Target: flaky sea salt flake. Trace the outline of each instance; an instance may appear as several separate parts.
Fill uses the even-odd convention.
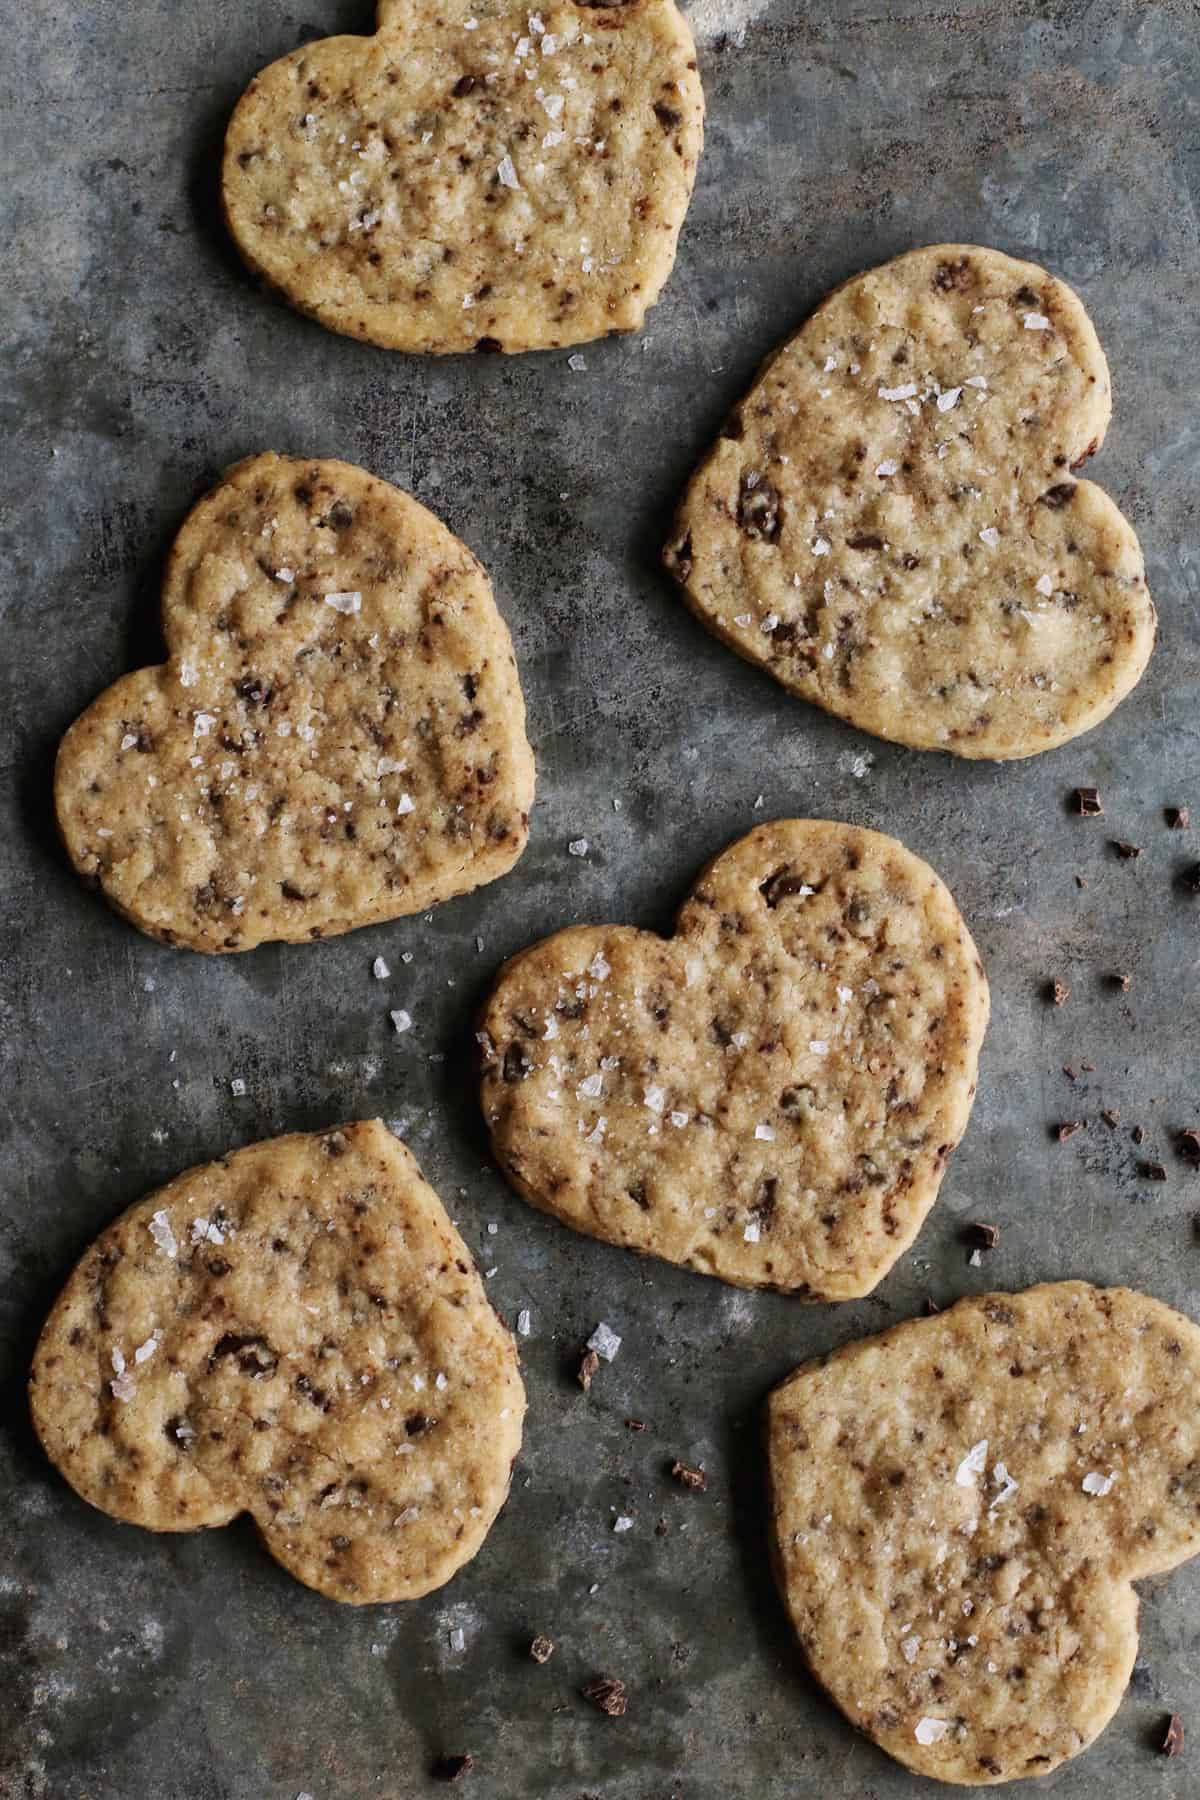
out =
[[[1043,314],[1035,312],[1030,312],[1023,315],[1023,324],[1025,329],[1031,331],[1041,331],[1051,329],[1051,321]]]
[[[1115,1472],[1111,1471],[1105,1476],[1096,1471],[1092,1471],[1084,1476],[1081,1485],[1083,1491],[1089,1495],[1098,1497],[1107,1495],[1117,1480]]]
[[[401,1035],[412,1029],[413,1021],[411,1016],[406,1009],[395,1009],[390,1011],[390,1017],[396,1034]]]
[[[988,1439],[984,1438],[971,1447],[967,1455],[958,1466],[955,1477],[956,1485],[968,1488],[975,1486],[975,1478],[985,1470],[988,1447]]]
[[[362,599],[361,592],[355,591],[348,592],[334,592],[324,595],[324,603],[340,613],[346,615],[357,614],[361,609]]]
[[[178,1252],[178,1244],[173,1232],[169,1216],[165,1210],[161,1209],[154,1213],[147,1227],[156,1246],[171,1259],[176,1259]]]
[[[622,1338],[612,1330],[606,1322],[599,1322],[587,1342],[586,1347],[593,1351],[605,1361],[613,1362],[621,1346]]]
[[[914,1730],[915,1741],[924,1746],[931,1746],[943,1741],[949,1729],[949,1721],[926,1715],[919,1720]]]

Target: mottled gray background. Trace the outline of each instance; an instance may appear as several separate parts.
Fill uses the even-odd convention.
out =
[[[1200,841],[1165,832],[1163,805],[1200,800],[1200,578],[1196,534],[1200,344],[1200,25],[1194,0],[857,0],[769,5],[744,38],[705,47],[709,140],[674,279],[642,338],[590,346],[580,374],[560,355],[433,362],[393,356],[328,335],[260,296],[240,270],[214,214],[215,165],[227,113],[256,68],[308,36],[369,26],[368,0],[22,1],[8,12],[3,71],[4,377],[0,1107],[0,1795],[5,1800],[409,1800],[438,1752],[471,1750],[480,1799],[722,1800],[737,1795],[892,1800],[930,1791],[856,1736],[803,1674],[766,1572],[758,1429],[764,1392],[800,1358],[965,1292],[1071,1274],[1139,1284],[1200,1317],[1199,1184],[1170,1149],[1177,1128],[1200,1121],[1199,904],[1177,881]],[[977,767],[881,745],[805,708],[716,645],[686,616],[654,559],[683,476],[764,353],[838,280],[911,245],[957,237],[1043,260],[1084,294],[1113,364],[1116,421],[1095,470],[1139,528],[1161,617],[1160,648],[1138,692],[1102,730],[1029,766]],[[516,1200],[490,1168],[466,1066],[473,1008],[502,956],[575,918],[665,925],[701,861],[762,816],[811,812],[882,826],[930,859],[952,884],[989,966],[995,1008],[973,1124],[918,1245],[869,1301],[836,1309],[750,1295],[574,1237]],[[263,447],[358,461],[434,506],[488,565],[516,641],[541,773],[531,846],[510,878],[433,916],[313,946],[211,960],[158,947],[116,919],[71,876],[53,840],[49,781],[58,734],[103,685],[157,653],[156,592],[162,556],[186,509],[227,462]],[[211,1536],[155,1540],[92,1514],[51,1471],[30,1437],[22,1391],[30,1348],[51,1296],[90,1237],[123,1206],[188,1164],[273,1132],[375,1113],[397,1122],[493,1277],[504,1313],[531,1307],[529,1431],[511,1502],[478,1561],[426,1602],[360,1612],[320,1600],[277,1570],[243,1524]],[[1194,1796],[1200,1755],[1200,1565],[1145,1587],[1141,1657],[1128,1698],[1100,1746],[1044,1784],[1058,1796]],[[580,1339],[603,1317],[625,1342],[586,1400],[568,1376]],[[629,1717],[605,1721],[576,1692],[599,1669],[630,1683]],[[1166,1710],[1183,1713],[1196,1747],[1169,1763],[1151,1744]],[[1001,1247],[971,1269],[959,1232],[980,1216],[1001,1224]],[[708,1496],[683,1496],[663,1474],[675,1454],[709,1465]],[[1058,1146],[1047,1125],[1105,1105],[1123,1116]],[[1141,1180],[1127,1127],[1140,1119],[1169,1179]],[[1101,786],[1105,821],[1073,820],[1065,799],[1078,782]],[[522,1655],[534,1630],[560,1644],[541,1670]],[[1039,990],[1056,973],[1074,990],[1057,1012]],[[408,1007],[416,1029],[397,1041],[387,1007]],[[1118,862],[1110,835],[1145,845],[1140,861]],[[397,973],[385,987],[369,971],[381,952]],[[636,1514],[634,1530],[613,1536],[613,1508]],[[1096,1064],[1072,1089],[1061,1064]]]

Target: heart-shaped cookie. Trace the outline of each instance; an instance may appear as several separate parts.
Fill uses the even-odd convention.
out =
[[[382,0],[375,37],[335,37],[300,48],[257,75],[236,109],[227,136],[223,183],[226,217],[245,260],[297,307],[330,328],[395,350],[437,352],[543,350],[637,329],[669,276],[702,145],[704,104],[691,33],[672,0],[558,0],[537,12],[504,0]]]
[[[936,1318],[907,1323],[801,1369],[770,1398],[769,1433],[774,1549],[782,1591],[812,1671],[852,1722],[910,1769],[941,1781],[983,1785],[1046,1773],[1090,1744],[1115,1713],[1133,1666],[1138,1640],[1135,1580],[1167,1570],[1200,1551],[1200,1328],[1163,1304],[1135,1292],[1064,1282],[966,1300]]]
[[[306,941],[422,910],[506,873],[525,846],[535,775],[511,641],[480,564],[432,513],[390,485],[340,461],[301,462],[266,454],[240,464],[192,512],[176,539],[166,573],[162,607],[169,662],[127,675],[102,694],[65,735],[57,760],[55,806],[71,861],[127,919],[157,939],[211,952],[245,950],[267,940]]]
[[[1075,293],[1043,270],[986,248],[941,246],[917,250],[847,283],[769,360],[688,489],[665,557],[695,614],[723,641],[805,699],[886,740],[975,758],[1016,759],[1056,746],[1101,722],[1139,680],[1154,644],[1155,616],[1134,531],[1101,489],[1070,474],[1101,443],[1110,413],[1108,370],[1095,333]]]
[[[577,1229],[745,1285],[796,1291],[815,1299],[849,1299],[869,1292],[916,1237],[968,1118],[988,1011],[988,987],[974,946],[949,892],[928,866],[886,835],[824,821],[781,821],[760,827],[711,862],[682,908],[672,939],[616,925],[570,928],[522,952],[504,968],[482,1016],[483,1106],[499,1162],[519,1193]]]
[[[133,1206],[96,1240],[69,1279],[37,1344],[30,1385],[34,1424],[51,1460],[84,1499],[117,1519],[157,1531],[190,1531],[250,1513],[270,1554],[300,1581],[335,1599],[357,1603],[415,1598],[443,1584],[479,1550],[507,1494],[526,1404],[513,1341],[491,1306],[469,1253],[408,1151],[377,1120],[260,1143],[186,1174]]]

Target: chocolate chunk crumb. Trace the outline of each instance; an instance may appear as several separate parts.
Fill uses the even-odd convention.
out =
[[[1108,979],[1111,984],[1127,994],[1131,990],[1132,976],[1127,972],[1114,972],[1109,975]]]
[[[664,1537],[669,1535],[670,1527],[668,1520],[661,1516],[655,1527],[655,1535],[659,1537]]]
[[[707,1474],[702,1468],[691,1467],[676,1459],[671,1468],[671,1474],[676,1481],[693,1492],[704,1493],[707,1487]]]
[[[1131,1134],[1133,1142],[1139,1146],[1144,1142],[1146,1134],[1144,1127],[1140,1124],[1133,1127]]]
[[[924,1301],[923,1306],[924,1316],[931,1317],[940,1313],[941,1309],[931,1296],[927,1296]]]
[[[1190,868],[1183,877],[1183,885],[1192,892],[1200,895],[1200,862]]]
[[[992,1250],[999,1246],[1000,1238],[1000,1228],[991,1222],[975,1221],[966,1226],[964,1238],[975,1247],[982,1250]]]
[[[585,1393],[589,1393],[593,1379],[599,1369],[600,1359],[595,1350],[587,1350],[582,1355],[577,1372],[577,1380]]]
[[[1132,860],[1141,856],[1142,848],[1126,841],[1112,840],[1112,847],[1119,858],[1123,860]]]
[[[1086,1128],[1087,1122],[1084,1118],[1071,1121],[1061,1122],[1056,1126],[1056,1134],[1059,1142],[1066,1142],[1075,1135]]]
[[[778,540],[781,524],[781,505],[777,488],[755,471],[749,471],[742,477],[739,501],[739,523],[744,533],[752,539],[772,543]]]
[[[1163,1738],[1160,1747],[1161,1752],[1168,1757],[1175,1757],[1183,1754],[1184,1744],[1184,1729],[1181,1717],[1177,1714],[1173,1713],[1166,1722]]]
[[[1115,1129],[1119,1122],[1120,1116],[1119,1112],[1114,1109],[1103,1109],[1100,1115],[1103,1121],[1111,1128]]]
[[[1081,1069],[1085,1072],[1095,1072],[1095,1065],[1089,1061],[1081,1062]]]
[[[1200,1129],[1190,1128],[1181,1132],[1177,1141],[1177,1147],[1180,1155],[1200,1168]]]
[[[435,1763],[431,1772],[435,1779],[450,1782],[457,1782],[472,1772],[475,1767],[474,1758],[469,1754],[453,1756],[444,1756]]]
[[[581,1690],[582,1696],[589,1701],[600,1711],[610,1717],[621,1717],[626,1714],[628,1705],[627,1688],[621,1680],[606,1676],[592,1678]]]
[[[1165,1181],[1167,1177],[1167,1171],[1164,1165],[1158,1162],[1147,1161],[1139,1164],[1139,1172],[1144,1178],[1156,1181]]]
[[[1166,809],[1165,815],[1168,828],[1174,830],[1187,830],[1190,826],[1190,815],[1187,806],[1181,807],[1170,807]]]
[[[1070,996],[1070,987],[1059,978],[1055,978],[1047,983],[1046,996],[1054,1006],[1059,1007],[1065,1004]]]
[[[1079,815],[1087,817],[1103,816],[1104,811],[1098,789],[1090,787],[1074,789],[1074,804]]]
[[[644,1432],[646,1428],[646,1422],[641,1420],[632,1418],[627,1418],[624,1422],[626,1428],[633,1432],[637,1433]]]
[[[1068,1077],[1071,1081],[1075,1081],[1077,1078],[1076,1072],[1073,1067],[1067,1065],[1063,1065],[1062,1070],[1063,1074]]]
[[[1076,874],[1074,878],[1076,883],[1077,887],[1081,889],[1086,888],[1088,884],[1086,880],[1083,876]]]
[[[1045,491],[1040,497],[1039,503],[1051,510],[1061,510],[1071,503],[1076,491],[1076,485],[1073,481],[1056,484]]]
[[[555,1646],[553,1642],[549,1637],[540,1634],[534,1637],[529,1647],[529,1655],[536,1663],[543,1665],[549,1661],[554,1652]]]

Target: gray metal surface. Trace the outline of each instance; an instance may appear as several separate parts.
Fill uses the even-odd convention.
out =
[[[5,1800],[403,1800],[426,1791],[435,1755],[470,1750],[480,1799],[724,1800],[737,1795],[894,1800],[929,1790],[856,1735],[804,1676],[767,1574],[759,1444],[761,1398],[798,1359],[963,1293],[1069,1275],[1140,1285],[1200,1317],[1199,1187],[1169,1145],[1200,1113],[1200,903],[1177,883],[1200,840],[1165,831],[1163,806],[1200,800],[1199,688],[1200,28],[1194,0],[839,0],[812,8],[774,0],[738,42],[705,47],[709,142],[674,278],[642,337],[589,346],[583,373],[557,355],[434,362],[388,355],[326,334],[257,294],[222,236],[213,201],[216,158],[228,111],[254,70],[304,37],[369,26],[368,0],[97,0],[80,8],[26,0],[10,10],[3,68],[4,380],[0,1102],[0,1795]],[[683,477],[765,352],[840,278],[914,244],[971,239],[1047,262],[1085,295],[1114,369],[1116,420],[1095,469],[1142,534],[1162,632],[1148,678],[1105,728],[1030,765],[991,769],[887,747],[807,709],[716,645],[685,614],[654,560]],[[869,1301],[834,1309],[751,1295],[581,1239],[521,1204],[490,1167],[468,1072],[472,1011],[502,956],[576,918],[665,926],[702,860],[763,816],[816,813],[883,827],[933,862],[953,887],[987,961],[995,1004],[975,1118],[917,1247]],[[358,461],[434,506],[487,564],[517,644],[541,775],[530,850],[509,878],[432,916],[312,946],[213,960],[156,947],[73,879],[53,841],[49,779],[58,734],[103,685],[157,653],[156,592],[163,551],[193,499],[230,460],[265,447]],[[31,1439],[21,1388],[39,1321],[75,1257],[116,1211],[180,1169],[254,1138],[365,1114],[396,1120],[486,1267],[500,1309],[531,1308],[529,1434],[510,1503],[479,1559],[437,1596],[400,1608],[340,1610],[285,1577],[244,1527],[159,1541],[92,1514],[56,1477]],[[1197,1755],[1161,1759],[1152,1734],[1172,1708],[1200,1733],[1200,1565],[1145,1588],[1141,1659],[1127,1700],[1099,1747],[1045,1783],[1058,1797],[1195,1795]],[[625,1339],[586,1399],[569,1374],[581,1339],[602,1318]],[[607,1721],[577,1696],[601,1669],[629,1682],[629,1716]],[[959,1235],[977,1217],[1001,1225],[1001,1245],[973,1269]],[[709,1465],[708,1495],[683,1495],[664,1474],[675,1455]],[[1101,787],[1105,820],[1072,819],[1066,797],[1079,782]],[[523,1654],[535,1630],[559,1643],[544,1669]],[[1094,1123],[1065,1146],[1047,1128],[1079,1114]],[[1138,1178],[1139,1153],[1166,1163],[1165,1183]],[[408,1007],[416,1028],[397,1041],[387,1006]],[[1055,974],[1073,990],[1058,1010],[1040,992]],[[1145,845],[1139,861],[1117,861],[1111,836]]]

